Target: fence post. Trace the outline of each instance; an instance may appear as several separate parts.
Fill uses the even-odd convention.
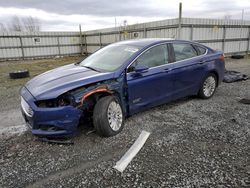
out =
[[[61,56],[60,47],[59,35],[58,37],[57,35],[57,43],[58,51],[58,55]]]
[[[249,25],[248,30],[249,30],[248,39],[246,53],[247,56],[248,54],[248,53],[250,46],[250,27]]]
[[[194,25],[192,23],[191,27],[190,38],[191,42],[193,39],[193,31]]]
[[[83,50],[82,39],[82,35],[81,24],[79,24],[80,38],[80,49],[81,53],[79,54],[83,55]]]
[[[142,31],[144,31],[143,35],[145,35],[142,37],[147,38],[147,35],[146,24],[144,24],[144,30]]]
[[[101,35],[101,33],[99,33],[99,44],[100,48],[102,48]]]
[[[23,37],[19,36],[20,44],[22,55],[22,57],[23,61],[25,57],[24,58],[24,54],[23,43],[22,38]]]
[[[223,53],[225,49],[226,35],[226,25],[224,25],[223,28],[223,35],[222,48]]]
[[[88,52],[88,48],[87,39],[87,34],[85,32],[84,36],[84,40],[85,48],[85,53],[87,56]]]
[[[121,31],[119,31],[119,41],[121,41]]]

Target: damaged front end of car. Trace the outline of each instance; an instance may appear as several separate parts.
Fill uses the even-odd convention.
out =
[[[21,90],[21,105],[22,113],[27,125],[32,129],[32,134],[39,136],[51,136],[51,137],[72,135],[76,130],[80,118],[82,114],[80,109],[76,108],[73,98],[69,95],[63,95],[55,99],[36,101],[29,91],[24,87]]]
[[[27,125],[31,128],[33,134],[37,136],[46,137],[57,137],[70,136],[74,135],[77,131],[78,125],[84,123],[87,119],[91,120],[93,114],[93,110],[96,103],[99,99],[105,96],[112,95],[117,95],[119,98],[124,99],[123,84],[123,78],[119,78],[91,84],[73,89],[70,90],[53,99],[36,100],[32,95],[30,91],[24,86],[21,90],[21,105],[22,113]],[[126,107],[124,107],[124,111],[126,111]]]

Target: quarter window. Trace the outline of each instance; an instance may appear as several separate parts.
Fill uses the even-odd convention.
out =
[[[202,47],[198,46],[195,47],[198,49],[198,55],[202,55],[206,53],[206,49]]]
[[[175,44],[174,42],[173,47],[175,54],[175,60],[178,61],[191,58],[196,56],[198,55],[196,50],[194,49],[192,45],[184,43],[177,43]]]
[[[143,53],[140,57],[139,56],[135,62],[134,62],[132,66],[130,66],[128,70],[129,72],[133,71],[135,66],[139,64],[145,65],[149,67],[150,68],[155,67],[166,64],[169,62],[167,46],[165,43],[164,45],[160,45],[152,48]]]

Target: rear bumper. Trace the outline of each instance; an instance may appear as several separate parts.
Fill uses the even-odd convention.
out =
[[[81,110],[78,109],[71,106],[60,107],[52,108],[38,108],[34,102],[35,102],[35,100],[26,88],[23,87],[21,91],[21,95],[23,98],[27,103],[32,110],[34,115],[30,116],[22,107],[22,113],[27,125],[31,129],[32,133],[33,134],[37,136],[52,137],[70,136],[76,133],[79,122],[79,120],[81,116]]]

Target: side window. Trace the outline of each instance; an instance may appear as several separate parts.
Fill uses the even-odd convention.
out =
[[[175,57],[176,61],[178,61],[194,57],[198,55],[196,51],[193,47],[192,45],[184,43],[173,43],[173,48],[175,53]]]
[[[152,48],[143,53],[142,55],[138,57],[136,61],[129,67],[128,72],[129,72],[133,71],[135,66],[139,64],[145,65],[149,67],[150,68],[166,64],[168,63],[168,53],[167,46],[165,43],[164,45],[160,45]]]

